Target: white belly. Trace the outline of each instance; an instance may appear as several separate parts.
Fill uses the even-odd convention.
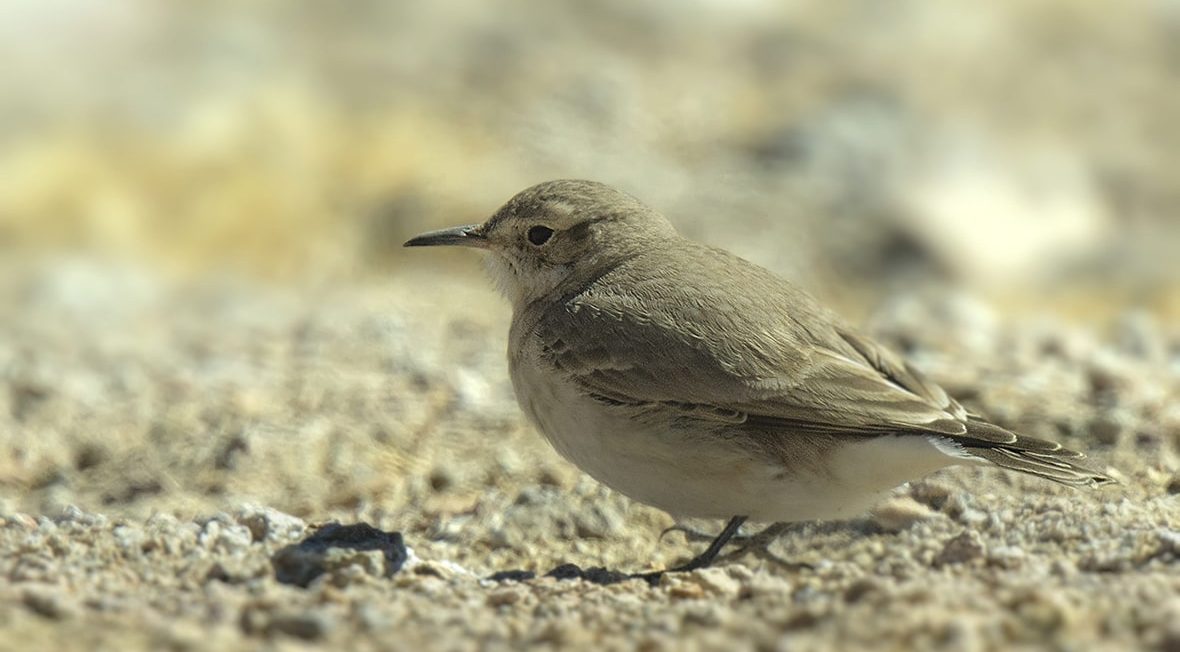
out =
[[[847,518],[861,514],[891,488],[946,466],[965,461],[946,454],[925,437],[915,436],[850,439],[848,444],[831,450],[825,463],[788,468],[748,440],[724,438],[709,430],[694,433],[675,428],[659,428],[630,418],[618,410],[584,396],[559,379],[527,370],[531,365],[513,365],[512,378],[521,407],[560,454],[599,481],[632,498],[678,516],[720,518],[743,515],[757,521],[792,521]],[[783,433],[803,446],[809,445],[806,436]]]

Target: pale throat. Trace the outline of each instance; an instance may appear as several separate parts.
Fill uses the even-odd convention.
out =
[[[489,253],[484,256],[485,268],[496,289],[511,302],[514,307],[521,307],[527,303],[550,294],[569,276],[569,270],[563,267],[544,267],[521,270],[502,255]]]

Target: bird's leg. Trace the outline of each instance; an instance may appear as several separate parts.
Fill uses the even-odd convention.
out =
[[[728,561],[751,553],[760,559],[773,563],[781,568],[794,571],[807,570],[815,570],[816,566],[807,562],[789,561],[779,556],[770,550],[770,546],[784,534],[791,531],[807,532],[813,540],[817,534],[837,534],[847,538],[850,523],[843,521],[805,522],[774,523],[757,533],[744,537],[744,541],[729,553],[719,556],[719,560]]]
[[[659,536],[659,540],[662,541],[669,535],[673,533],[680,533],[684,535],[686,542],[711,542],[716,538],[715,534],[690,527],[686,525],[676,524],[662,530]],[[736,534],[730,539],[729,543],[736,544],[750,540],[754,535]]]
[[[784,534],[800,525],[799,523],[784,523],[780,522],[772,524],[761,531],[748,537],[734,550],[720,558],[725,559],[735,559],[751,553],[757,557],[775,563],[781,567],[796,570],[813,569],[812,565],[805,562],[791,562],[781,558],[770,550],[770,546]]]
[[[746,516],[734,516],[726,525],[722,531],[703,552],[684,564],[668,569],[632,575],[634,577],[644,579],[653,585],[657,584],[662,576],[668,572],[687,572],[709,566],[717,557],[722,549],[733,537],[747,518]]]
[[[736,558],[749,553],[759,554],[769,552],[769,546],[775,542],[780,536],[798,524],[793,523],[776,522],[756,533],[745,537],[737,548],[724,557],[729,558]]]
[[[726,525],[722,531],[703,552],[684,564],[671,569],[672,572],[687,572],[709,566],[716,558],[726,544],[733,538],[747,518],[746,516],[734,516]]]

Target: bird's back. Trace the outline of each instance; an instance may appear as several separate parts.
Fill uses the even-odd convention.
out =
[[[677,237],[659,248],[624,259],[582,286],[567,288],[561,299],[520,312],[514,330],[515,349],[532,349],[539,364],[546,365],[558,380],[571,383],[608,406],[683,411],[685,418],[727,423],[754,438],[761,447],[790,452],[793,438],[843,439],[911,434],[948,440],[948,453],[975,461],[983,460],[1069,484],[1094,484],[1108,479],[1071,461],[1081,456],[1052,443],[1020,436],[973,417],[939,387],[894,354],[857,332],[801,289],[765,269],[729,253]]]

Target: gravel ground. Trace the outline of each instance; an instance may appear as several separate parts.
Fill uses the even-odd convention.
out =
[[[1137,649],[1180,649],[1180,252],[1179,5],[1158,0],[1111,3],[1059,0],[977,3],[969,14],[948,3],[653,2],[160,3],[130,0],[98,17],[91,1],[59,0],[0,13],[0,180],[0,649],[506,649],[527,645],[605,649]],[[503,359],[509,312],[460,254],[407,255],[399,245],[414,232],[479,219],[522,187],[556,176],[608,181],[669,214],[686,234],[737,251],[834,299],[966,403],[1004,425],[1086,450],[1120,485],[1082,492],[998,471],[953,468],[901,489],[874,513],[847,523],[799,524],[712,569],[668,578],[661,586],[543,577],[566,564],[634,572],[675,563],[702,549],[666,514],[626,501],[568,466],[521,420]],[[973,288],[991,303],[950,291],[915,289],[930,282]],[[1029,313],[1043,302],[1090,325]],[[491,582],[493,573],[527,570],[541,579]],[[215,277],[231,268],[284,285]],[[69,250],[144,266],[76,258],[48,260]],[[722,523],[688,522],[685,527],[712,534]],[[297,286],[306,277],[352,279]]]
[[[824,649],[865,645],[889,649],[1180,649],[1180,339],[1143,314],[1127,313],[1099,333],[1045,318],[1002,318],[968,297],[945,293],[900,296],[875,310],[869,326],[973,407],[1010,426],[1086,449],[1121,484],[1082,492],[998,471],[953,468],[902,488],[871,515],[845,523],[800,524],[707,570],[667,577],[656,588],[636,580],[605,585],[579,580],[489,581],[495,572],[516,569],[545,573],[562,563],[629,571],[655,568],[686,558],[704,544],[670,528],[672,518],[611,493],[560,460],[524,422],[512,401],[503,354],[508,310],[475,278],[407,269],[380,281],[299,290],[252,284],[164,282],[135,269],[77,260],[5,269],[0,286],[0,508],[0,647],[58,649],[511,649],[526,645],[604,649]],[[336,546],[318,559],[292,547],[333,522],[366,524],[404,536],[408,559],[391,535],[362,550]],[[285,571],[303,571],[306,587],[278,581]],[[683,524],[706,534],[722,525],[708,521]]]

